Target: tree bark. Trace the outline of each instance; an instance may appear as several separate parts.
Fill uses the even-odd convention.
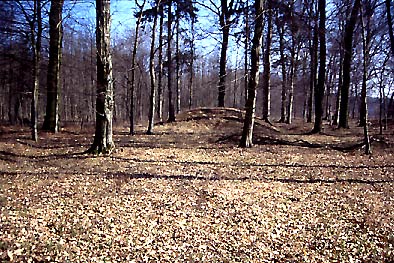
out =
[[[263,64],[263,76],[262,80],[263,96],[263,112],[262,117],[266,122],[270,123],[270,81],[270,77],[271,73],[270,70],[271,66],[270,59],[271,54],[272,32],[272,5],[271,0],[266,0],[267,20],[267,32],[266,45],[266,49],[264,53]]]
[[[167,49],[168,71],[168,76],[167,80],[168,90],[168,97],[169,109],[168,122],[175,122],[175,110],[173,101],[173,97],[172,76],[173,72],[172,61],[172,54],[171,43],[172,37],[171,39],[172,32],[171,28],[172,22],[172,0],[168,0],[168,12],[167,33]]]
[[[259,62],[261,46],[261,42],[263,29],[263,0],[255,0],[255,23],[254,34],[252,43],[251,58],[251,69],[249,82],[248,87],[248,99],[246,105],[246,111],[243,129],[241,140],[239,146],[242,147],[253,147],[253,130],[255,114],[256,98],[256,88],[258,84],[259,78]]]
[[[229,9],[226,0],[221,0],[221,5],[220,24],[222,31],[222,38],[221,49],[219,69],[219,74],[218,95],[218,107],[225,107],[226,80],[227,52],[229,39],[230,25]]]
[[[385,0],[386,8],[387,20],[389,32],[390,43],[391,47],[392,56],[394,57],[394,38],[393,27],[393,23],[391,13],[391,1],[389,0]]]
[[[175,43],[176,49],[176,98],[176,114],[179,114],[181,109],[181,78],[180,73],[181,75],[180,68],[180,49],[179,45],[180,45],[179,41],[180,31],[180,17],[179,4],[177,4],[176,15],[176,41],[175,39],[176,45]]]
[[[49,46],[49,57],[47,77],[47,96],[46,113],[44,121],[43,128],[44,129],[55,133],[59,131],[59,105],[60,77],[60,71],[62,55],[62,12],[64,0],[51,0],[51,6],[49,16],[49,33],[50,37]]]
[[[147,0],[144,0],[142,4],[140,5],[137,0],[135,0],[135,4],[139,7],[139,15],[136,21],[135,34],[135,38],[134,38],[132,54],[131,69],[131,79],[129,85],[130,83],[130,97],[131,95],[130,102],[130,122],[129,133],[130,135],[134,135],[135,131],[135,120],[134,111],[135,105],[134,107],[135,95],[135,78],[136,60],[137,48],[138,50],[139,32],[140,26],[143,16],[143,9],[145,5],[146,1]]]
[[[159,123],[163,123],[163,98],[164,100],[163,93],[163,32],[164,20],[163,5],[162,3],[159,7],[159,13],[160,17],[159,26],[159,38],[158,59],[158,83],[157,92],[158,100],[157,111],[157,115]]]
[[[315,23],[312,31],[312,44],[310,52],[311,56],[310,69],[309,91],[308,106],[308,113],[307,122],[310,123],[312,122],[313,110],[313,105],[314,99],[313,101],[314,96],[315,88],[317,84],[317,70],[318,62],[317,64],[318,54],[318,35],[319,37],[318,30],[318,16],[316,13],[315,17],[314,22]],[[311,14],[315,5],[314,6],[314,1],[312,1]]]
[[[189,110],[192,108],[193,104],[193,97],[194,93],[193,90],[194,72],[194,63],[195,49],[194,44],[195,46],[195,34],[194,30],[195,20],[196,19],[192,18],[191,25],[191,31],[192,36],[191,43],[191,52],[190,65],[189,72],[190,70],[189,83],[189,102],[188,104]]]
[[[96,121],[94,141],[88,152],[96,154],[105,153],[111,153],[115,146],[113,140],[113,129],[112,125],[114,101],[113,98],[113,88],[112,65],[112,61],[110,49],[110,0],[96,0],[96,36],[97,58],[97,82],[96,87],[97,91],[96,98]]]
[[[33,89],[32,93],[31,114],[32,140],[38,141],[38,101],[39,97],[40,75],[41,49],[42,43],[42,29],[43,31],[42,22],[42,16],[41,12],[42,8],[39,0],[34,0],[34,13],[37,24],[37,33],[35,33],[35,29],[34,27],[35,23],[33,22],[31,30],[32,43],[33,49],[33,64],[34,62],[33,71]]]
[[[153,23],[152,32],[149,63],[150,83],[150,98],[149,103],[150,101],[149,110],[149,121],[147,133],[148,135],[153,133],[154,121],[155,104],[156,98],[156,91],[155,84],[156,86],[155,72],[155,67],[154,63],[155,55],[155,41],[157,21],[158,10],[158,6],[154,9],[155,11]],[[159,2],[157,5],[161,4],[159,0]]]
[[[281,116],[279,121],[280,123],[284,123],[286,119],[286,109],[287,89],[287,82],[286,67],[284,51],[284,26],[281,21],[277,21],[277,25],[279,37],[279,43],[280,59],[281,69],[282,79],[281,100]]]
[[[344,36],[344,54],[342,70],[343,70],[343,77],[341,89],[340,88],[341,93],[340,98],[341,96],[340,104],[339,119],[338,128],[348,128],[348,122],[349,100],[350,78],[351,65],[353,49],[353,33],[357,20],[358,15],[358,11],[360,7],[360,0],[355,0],[351,13],[350,17],[346,24]]]
[[[323,108],[323,102],[325,86],[326,68],[326,33],[325,29],[326,17],[326,0],[318,0],[319,22],[319,38],[320,42],[319,63],[318,82],[315,91],[315,120],[314,127],[311,133],[317,133],[321,132],[322,128]]]
[[[245,105],[246,105],[248,94],[248,80],[249,72],[248,65],[248,61],[249,55],[248,57],[249,45],[249,37],[250,33],[249,24],[249,2],[250,1],[246,0],[245,17],[245,41],[244,46],[245,44],[244,59],[244,95]]]

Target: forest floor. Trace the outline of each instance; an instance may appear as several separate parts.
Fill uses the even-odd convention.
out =
[[[248,149],[237,148],[242,125],[233,114],[220,116],[208,111],[180,115],[176,123],[155,126],[155,135],[144,135],[144,127],[137,127],[137,135],[130,136],[126,127],[115,127],[116,150],[109,156],[95,156],[83,154],[92,143],[93,131],[74,127],[63,128],[59,134],[40,133],[39,143],[31,142],[28,128],[0,126],[0,262],[325,262],[394,262],[394,126],[390,126],[381,137],[374,126],[371,132],[373,139],[371,156],[364,155],[361,146],[363,129],[354,127],[347,130],[338,130],[326,125],[323,133],[316,135],[305,135],[313,127],[299,122],[292,125],[275,124],[271,127],[257,120],[255,132],[255,147]]]

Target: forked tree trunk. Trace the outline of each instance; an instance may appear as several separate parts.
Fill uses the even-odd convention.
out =
[[[341,93],[340,98],[341,96],[340,104],[339,119],[338,128],[348,128],[349,99],[350,79],[351,63],[352,59],[353,47],[353,34],[354,30],[357,20],[358,16],[358,12],[361,4],[361,0],[355,0],[354,5],[352,9],[350,17],[346,25],[344,35],[344,53],[343,64],[342,68],[343,72],[342,78],[343,77],[341,89],[340,88]]]
[[[47,95],[46,114],[44,120],[43,129],[50,131],[55,133],[59,131],[59,99],[60,83],[60,72],[62,53],[62,11],[64,0],[51,0],[51,6],[49,16],[49,33],[50,37],[49,46],[49,57],[47,77]]]
[[[318,82],[315,91],[315,120],[314,127],[311,133],[317,133],[321,132],[322,128],[323,108],[323,102],[325,86],[326,68],[326,34],[325,30],[326,14],[326,0],[318,0],[319,22],[319,38],[320,42],[319,63]]]
[[[110,153],[115,146],[113,140],[113,129],[112,125],[114,101],[113,98],[113,88],[112,65],[112,61],[110,49],[110,0],[96,0],[96,35],[97,57],[97,77],[96,112],[96,121],[94,141],[88,152],[96,154],[105,153]]]
[[[155,84],[156,86],[155,71],[155,67],[154,63],[155,55],[155,45],[157,20],[158,10],[158,6],[154,9],[155,11],[153,23],[152,32],[152,34],[150,52],[149,65],[150,81],[150,85],[149,116],[148,115],[149,121],[147,133],[147,134],[151,134],[153,133],[154,121],[155,105],[156,97],[156,91]],[[161,4],[160,1],[156,4],[159,5]]]
[[[241,140],[239,146],[242,147],[253,147],[253,131],[255,114],[256,98],[256,88],[258,84],[259,78],[259,62],[261,47],[261,43],[263,28],[263,20],[262,16],[263,12],[263,0],[255,0],[255,23],[254,34],[252,43],[251,58],[251,69],[249,82],[248,87],[248,99],[246,105],[246,111],[243,129]]]
[[[262,117],[266,122],[270,123],[270,81],[270,77],[271,73],[270,70],[271,66],[270,59],[271,54],[272,32],[272,5],[271,0],[266,0],[267,20],[267,30],[266,49],[264,53],[263,64],[263,76],[262,80],[263,94],[263,112]]]

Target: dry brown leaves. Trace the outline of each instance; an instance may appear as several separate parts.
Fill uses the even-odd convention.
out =
[[[81,135],[64,132],[58,135],[43,134],[40,142],[36,144],[28,141],[28,131],[3,133],[0,138],[0,262],[13,262],[389,262],[394,260],[394,214],[393,176],[394,172],[392,150],[376,149],[372,157],[363,156],[361,151],[342,152],[327,148],[311,148],[286,145],[259,145],[251,149],[241,149],[232,143],[214,143],[221,137],[239,132],[240,124],[220,119],[183,122],[156,127],[156,135],[150,136],[140,134],[130,138],[123,129],[116,132],[117,151],[111,156],[96,157],[77,154],[89,146],[91,135],[83,133]],[[308,140],[314,143],[333,143],[337,140],[349,142],[351,138],[331,135],[309,136],[284,135],[280,138],[287,140]]]

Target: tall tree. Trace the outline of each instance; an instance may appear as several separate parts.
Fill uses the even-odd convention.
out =
[[[220,5],[219,22],[222,34],[222,38],[220,55],[219,70],[218,98],[218,107],[225,107],[226,82],[227,72],[226,73],[227,61],[227,53],[229,41],[230,31],[231,26],[234,21],[233,15],[235,14],[237,7],[237,2],[234,0],[230,0],[230,3],[226,0],[221,0]]]
[[[271,54],[272,32],[272,0],[265,0],[267,16],[267,28],[266,45],[266,49],[264,53],[263,60],[263,75],[262,79],[263,97],[263,113],[262,117],[266,122],[270,122],[269,117],[270,119],[270,79],[271,71],[270,73],[271,65],[270,60]]]
[[[354,29],[356,25],[358,16],[358,12],[361,4],[361,0],[355,0],[352,8],[350,17],[347,21],[344,34],[344,55],[342,69],[342,85],[340,88],[340,104],[339,119],[338,128],[348,128],[348,119],[349,99],[350,79],[351,65],[353,49],[353,37]]]
[[[253,131],[255,114],[256,98],[256,88],[258,84],[259,76],[259,61],[261,49],[261,43],[263,28],[263,0],[255,0],[254,6],[255,8],[255,15],[254,34],[252,42],[251,59],[251,65],[250,78],[248,84],[248,97],[246,105],[246,110],[245,117],[240,145],[240,147],[253,147]]]
[[[112,124],[114,102],[113,93],[112,60],[110,48],[111,47],[110,28],[111,23],[110,10],[110,0],[96,0],[96,36],[97,58],[97,77],[96,112],[96,121],[94,141],[88,152],[97,154],[104,153],[111,153],[115,146],[113,140],[113,128]]]
[[[33,9],[32,18],[28,13],[26,8],[21,1],[17,1],[18,4],[25,18],[29,25],[30,35],[30,43],[33,50],[33,71],[32,75],[33,83],[32,91],[31,114],[31,126],[32,140],[38,141],[38,101],[39,97],[40,77],[40,69],[42,46],[42,34],[43,30],[42,19],[42,3],[38,0],[33,0]]]
[[[159,0],[153,10],[154,14],[153,13],[154,18],[153,22],[152,31],[151,43],[150,52],[149,64],[150,82],[150,87],[149,114],[148,119],[149,117],[149,122],[148,127],[147,134],[151,134],[153,133],[154,121],[155,105],[156,101],[156,85],[155,66],[154,62],[155,56],[155,44],[156,36],[157,18],[159,10],[159,6],[161,5],[161,1]]]
[[[130,86],[130,96],[131,94],[130,103],[130,125],[129,132],[131,136],[135,133],[134,128],[135,118],[134,114],[135,88],[135,78],[136,62],[136,58],[139,40],[139,35],[140,27],[143,17],[143,11],[146,1],[147,0],[144,0],[142,4],[138,4],[138,0],[134,0],[137,7],[138,5],[139,10],[137,14],[136,26],[135,27],[135,34],[134,38],[132,54],[131,69],[131,80],[127,81]]]
[[[386,7],[387,21],[389,33],[390,43],[392,55],[394,58],[394,38],[393,27],[393,23],[391,13],[391,1],[389,0],[385,0]]]
[[[46,114],[44,120],[43,129],[48,130],[55,133],[59,131],[59,94],[61,82],[60,81],[60,70],[62,54],[62,33],[63,29],[62,24],[62,12],[64,0],[51,0],[51,6],[49,14],[49,58],[47,76],[47,95]]]
[[[285,49],[284,38],[284,30],[285,32],[284,26],[285,26],[282,20],[283,19],[276,19],[277,28],[279,36],[279,42],[280,62],[282,79],[281,96],[281,108],[280,112],[281,116],[279,122],[283,123],[286,119],[286,109],[287,89],[287,82],[286,65],[284,49]]]
[[[167,75],[168,97],[168,122],[175,122],[175,109],[174,104],[172,78],[173,74],[172,57],[172,50],[171,46],[172,40],[172,27],[171,29],[173,17],[172,12],[172,0],[169,0],[167,4],[168,4],[168,8],[167,35],[167,55],[168,71]]]
[[[310,30],[311,34],[310,35],[310,71],[309,88],[308,107],[308,111],[307,122],[312,122],[313,102],[315,87],[317,84],[317,70],[318,62],[317,64],[318,52],[318,16],[315,11],[315,2],[316,1],[312,0],[310,6],[310,15],[314,18],[311,19]]]
[[[158,51],[158,82],[157,93],[158,99],[157,112],[157,116],[159,123],[163,123],[163,98],[164,100],[163,91],[163,38],[164,16],[164,11],[163,4],[162,4],[160,5],[159,6],[159,12],[160,16],[159,23],[159,41],[158,46],[159,44]]]
[[[325,30],[326,24],[326,0],[318,0],[319,24],[319,38],[320,42],[319,63],[318,82],[315,91],[315,120],[314,127],[312,131],[313,133],[317,133],[321,132],[322,127],[323,107],[323,100],[325,87],[326,67],[326,34]]]

